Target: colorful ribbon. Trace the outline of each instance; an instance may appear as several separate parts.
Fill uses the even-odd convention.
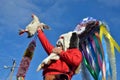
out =
[[[112,37],[107,30],[104,25],[100,25],[100,38],[102,41],[102,36],[104,35],[108,38],[110,42],[112,55],[116,55],[114,53],[114,46],[118,51],[119,53],[120,51],[120,47],[117,43]]]
[[[85,57],[83,57],[84,64],[85,64],[91,74],[94,78],[96,80],[98,79],[97,75],[93,69],[91,67]]]
[[[87,35],[87,34],[81,37],[82,38],[84,39],[80,42],[82,47],[79,47],[82,52],[83,56],[83,60],[85,65],[95,80],[108,80],[112,79],[116,80],[116,68],[115,57],[114,48],[116,48],[120,53],[120,47],[112,37],[107,30],[105,26],[101,22],[100,25],[96,28],[99,28],[99,30],[94,31]],[[79,31],[78,27],[77,29],[76,27],[76,31]],[[84,37],[86,38],[83,38]]]
[[[106,80],[108,80],[112,79],[111,64],[110,66],[110,63],[109,57],[108,53],[109,55],[108,50],[109,46],[106,45],[109,44],[108,38],[107,40],[103,35],[102,42],[102,43],[104,51],[104,55],[105,61],[106,69],[105,73],[106,71]]]
[[[116,66],[115,53],[114,48],[116,48],[119,53],[120,51],[120,47],[112,37],[109,33],[105,27],[106,26],[102,24],[101,26],[100,24],[100,38],[102,41],[103,35],[108,39],[110,48],[108,53],[109,53],[110,58],[108,59],[110,59],[110,63],[113,65],[111,65],[112,71],[112,76],[113,74],[112,79],[116,80]]]
[[[98,64],[97,55],[95,52],[95,43],[92,37],[90,36],[88,39],[89,45],[88,43],[89,47],[89,48],[92,54],[93,59],[95,63],[94,67],[95,65],[95,71],[98,76],[100,69]]]

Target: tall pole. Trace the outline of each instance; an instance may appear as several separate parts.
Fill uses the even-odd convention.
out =
[[[9,80],[12,80],[12,75],[13,77],[14,70],[16,66],[16,62],[17,61],[13,60],[13,64],[11,68],[11,71],[9,76]]]

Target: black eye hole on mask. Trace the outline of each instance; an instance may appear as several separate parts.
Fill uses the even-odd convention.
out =
[[[60,41],[55,45],[58,47],[62,47],[62,43]]]

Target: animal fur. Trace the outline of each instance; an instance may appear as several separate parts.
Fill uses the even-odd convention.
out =
[[[43,30],[44,29],[51,29],[45,24],[40,22],[39,18],[34,14],[32,14],[32,18],[34,19],[30,22],[31,23],[27,25],[26,28],[27,29],[20,29],[19,31],[19,35],[21,35],[25,32],[27,32],[28,36],[28,38],[32,37],[32,35],[33,37],[39,27],[40,28]]]

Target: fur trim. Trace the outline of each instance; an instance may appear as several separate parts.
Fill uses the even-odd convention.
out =
[[[69,31],[71,32],[66,33],[61,35],[56,44],[56,45],[60,43],[63,45],[63,49],[66,51],[69,47],[69,49],[72,48],[77,48],[78,46],[79,39],[77,33],[75,32]]]

